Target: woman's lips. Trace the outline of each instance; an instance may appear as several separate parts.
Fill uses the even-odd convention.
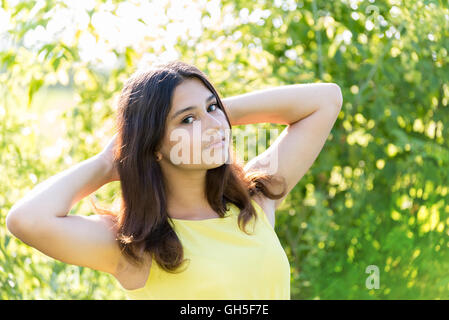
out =
[[[208,148],[216,148],[224,146],[224,141],[220,141],[220,142],[215,143],[209,146]]]
[[[224,145],[225,138],[222,138],[221,140],[214,142],[208,145],[206,148],[210,148],[223,147]]]

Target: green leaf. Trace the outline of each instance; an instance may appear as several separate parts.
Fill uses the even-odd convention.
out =
[[[44,83],[44,80],[42,79],[35,79],[33,76],[30,82],[28,93],[28,108],[30,108],[33,97],[36,92],[41,88]]]

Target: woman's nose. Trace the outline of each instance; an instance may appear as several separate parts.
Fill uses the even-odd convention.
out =
[[[206,124],[204,125],[206,125],[205,129],[207,130],[211,130],[220,131],[221,127],[222,129],[222,124],[220,120],[215,116],[211,114],[208,114]]]
[[[223,136],[222,132],[224,131],[223,128],[221,121],[215,117],[209,114],[207,122],[204,128],[203,135],[204,139],[209,142],[218,140],[219,139]]]

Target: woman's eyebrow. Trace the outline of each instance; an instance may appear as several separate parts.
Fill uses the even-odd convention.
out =
[[[192,110],[198,108],[195,106],[189,106],[184,108],[180,110],[179,110],[176,112],[174,114],[171,118],[172,119],[176,118],[179,115],[187,111]],[[214,99],[216,95],[212,94],[205,100],[206,103]]]

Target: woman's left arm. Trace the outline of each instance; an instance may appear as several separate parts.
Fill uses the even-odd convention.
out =
[[[256,91],[228,98],[222,99],[232,125],[240,125],[258,123],[274,123],[288,125],[267,150],[250,160],[245,166],[245,172],[254,169],[266,171],[284,178],[287,184],[287,195],[299,181],[311,166],[317,157],[327,139],[341,109],[343,101],[342,94],[339,86],[334,83],[313,83],[309,84],[301,84],[289,85]],[[285,200],[285,196],[278,200],[264,199],[266,206],[276,209]]]
[[[336,83],[311,83],[309,84],[300,84],[288,85],[260,90],[231,97],[221,99],[230,120],[232,126],[239,125],[262,123],[272,123],[288,125],[298,121],[306,117],[321,108],[326,108],[330,105],[338,105],[340,109],[342,102],[342,96],[340,88]]]

